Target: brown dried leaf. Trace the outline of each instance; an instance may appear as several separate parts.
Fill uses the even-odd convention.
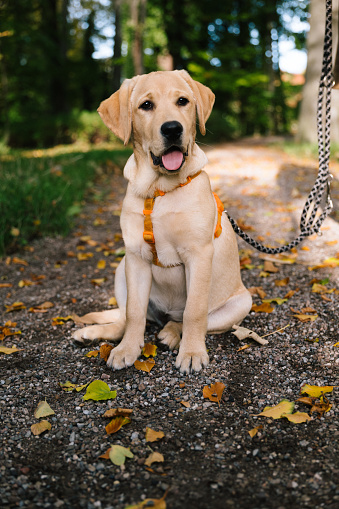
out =
[[[164,456],[160,453],[156,452],[152,452],[145,461],[145,465],[149,467],[154,463],[157,462],[164,462]]]
[[[131,422],[132,421],[128,417],[118,416],[114,418],[113,418],[111,422],[105,427],[107,434],[111,434],[115,433],[120,430],[122,426],[127,424]]]
[[[47,420],[43,420],[39,422],[32,425],[31,428],[33,435],[39,435],[46,431],[51,429],[51,424]]]
[[[147,427],[145,436],[146,442],[154,442],[159,440],[165,436],[164,432],[160,431],[159,432]]]
[[[203,398],[207,398],[211,401],[216,402],[220,405],[220,403],[225,386],[222,382],[217,381],[209,387],[210,386],[205,386],[203,389]]]
[[[133,411],[133,409],[119,408],[121,407],[117,408],[109,409],[103,414],[103,417],[113,418],[114,417],[129,417]]]
[[[155,360],[152,358],[150,358],[145,361],[141,361],[137,360],[135,361],[134,365],[137,370],[145,371],[146,372],[150,372],[152,368],[153,368],[155,364]]]
[[[264,263],[264,271],[266,272],[275,273],[279,271],[279,268],[274,265],[271,261],[265,260]]]
[[[257,313],[270,313],[274,311],[274,307],[272,307],[270,303],[266,302],[259,305],[253,304],[251,310]]]
[[[290,278],[288,277],[285,278],[281,280],[275,280],[274,282],[275,286],[281,287],[286,286],[289,282]]]
[[[108,359],[111,351],[114,347],[111,345],[107,343],[105,343],[100,346],[100,358],[104,359],[104,360],[106,363]]]
[[[156,353],[157,349],[157,346],[151,343],[146,343],[142,350],[142,355],[148,358],[149,357],[151,356],[154,357],[158,354]]]

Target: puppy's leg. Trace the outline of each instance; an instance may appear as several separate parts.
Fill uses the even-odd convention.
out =
[[[115,369],[120,369],[133,364],[138,357],[144,344],[144,333],[146,322],[146,317],[151,287],[152,277],[151,265],[140,257],[131,252],[127,251],[125,258],[125,268],[127,288],[126,329],[121,343],[115,348],[111,352],[107,362],[107,365]]]
[[[203,366],[207,366],[209,360],[205,344],[205,337],[207,329],[208,303],[212,269],[212,262],[214,249],[212,243],[201,247],[199,252],[190,255],[190,259],[185,263],[187,294],[187,300],[183,317],[183,332],[176,364],[182,373],[187,373],[190,371],[199,371]]]
[[[107,310],[102,312],[86,314],[82,319],[86,319],[86,323],[91,323],[106,324],[104,325],[94,325],[77,330],[72,335],[73,340],[78,344],[84,346],[93,345],[99,342],[99,340],[103,339],[107,341],[116,341],[122,338],[125,330],[126,318],[126,307],[127,293],[125,273],[125,262],[123,258],[117,269],[115,280],[115,292],[119,309]]]
[[[180,342],[181,338],[182,328],[183,324],[177,322],[169,321],[165,326],[160,332],[158,336],[162,343],[166,345],[172,350],[178,346]]]
[[[218,309],[208,315],[208,324],[207,329],[208,333],[218,333],[225,332],[231,329],[233,325],[239,325],[249,312],[252,306],[252,298],[249,292],[245,288],[242,292],[235,295],[228,300],[225,305]]]

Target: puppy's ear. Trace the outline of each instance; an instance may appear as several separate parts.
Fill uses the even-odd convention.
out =
[[[185,80],[188,84],[192,90],[195,98],[199,123],[199,128],[202,135],[206,134],[205,124],[211,113],[214,103],[215,99],[215,95],[209,88],[194,80],[191,77],[185,70],[180,70],[180,74]]]
[[[132,129],[131,106],[130,96],[135,84],[135,79],[126,79],[122,84],[119,90],[101,103],[97,111],[105,124],[115,135],[123,141],[126,146],[130,138]]]

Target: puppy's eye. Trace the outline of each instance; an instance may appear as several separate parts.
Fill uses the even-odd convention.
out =
[[[145,111],[149,110],[152,110],[154,106],[154,104],[150,101],[146,101],[140,105],[139,108],[140,109],[147,110]]]
[[[188,104],[189,102],[189,100],[184,97],[180,97],[177,102],[177,105],[180,106],[184,106]]]

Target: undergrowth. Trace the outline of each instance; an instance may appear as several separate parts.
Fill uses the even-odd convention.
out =
[[[71,229],[74,218],[81,210],[86,193],[88,194],[97,176],[103,173],[110,173],[116,166],[122,168],[131,150],[104,145],[92,148],[87,146],[69,146],[31,152],[19,151],[10,151],[0,158],[0,256],[24,246],[33,239],[41,236],[66,235]]]

